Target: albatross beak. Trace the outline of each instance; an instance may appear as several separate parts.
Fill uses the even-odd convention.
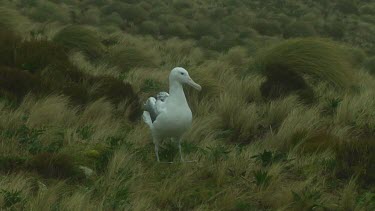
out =
[[[202,89],[200,85],[196,83],[190,78],[189,78],[187,82],[187,84],[191,86],[199,91],[201,91],[201,89]]]

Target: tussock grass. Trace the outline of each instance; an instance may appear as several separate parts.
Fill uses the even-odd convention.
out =
[[[72,50],[78,50],[83,52],[87,55],[92,59],[98,58],[102,56],[106,48],[102,44],[100,39],[95,32],[86,27],[77,25],[72,25],[66,27],[62,29],[57,33],[53,39],[55,42],[59,43]]]
[[[252,141],[254,134],[258,127],[259,120],[256,111],[256,106],[252,105],[240,104],[241,100],[237,98],[226,95],[220,96],[218,111],[221,119],[219,124],[221,129],[225,133],[229,134],[229,138],[230,142],[241,143],[248,143]],[[234,115],[237,113],[239,115]]]
[[[109,54],[107,58],[109,64],[114,65],[116,65],[122,72],[126,72],[133,68],[142,67],[155,67],[157,66],[159,62],[157,56],[154,55],[146,49],[144,49],[134,46],[116,46],[115,48],[111,49],[109,49]]]
[[[263,111],[265,115],[263,119],[265,125],[270,127],[271,131],[272,130],[276,132],[283,122],[294,109],[299,109],[297,108],[303,109],[303,108],[300,101],[295,97],[297,96],[289,96],[289,97],[282,99],[274,101],[269,102],[268,104],[264,106]]]
[[[321,80],[329,82],[339,87],[346,87],[353,83],[353,75],[344,53],[338,45],[332,41],[314,38],[294,39],[285,41],[260,53],[256,60],[259,66],[258,70],[267,77],[271,79],[274,77],[283,76],[283,74],[294,74],[298,75],[305,74],[311,75]]]
[[[364,64],[364,67],[370,74],[375,75],[375,57],[371,57],[367,59],[366,60]]]
[[[310,22],[302,21],[296,21],[287,25],[283,33],[283,36],[286,38],[306,37],[315,37],[317,33],[316,32],[314,27]]]
[[[165,58],[165,63],[167,63],[169,68],[180,65],[180,66],[184,66],[188,68],[192,65],[199,63],[204,60],[204,55],[201,49],[195,47],[195,42],[191,40],[182,40],[177,38],[173,38],[160,45],[160,47],[163,53],[163,58]]]
[[[107,64],[92,64],[83,53],[79,52],[74,52],[76,53],[71,54],[70,59],[71,62],[81,70],[88,74],[96,76],[110,76],[115,78],[119,78],[120,76],[120,72],[119,68],[113,67]]]
[[[321,120],[319,117],[319,113],[316,108],[306,109],[297,109],[292,110],[290,114],[285,118],[280,127],[276,135],[276,140],[279,142],[274,145],[278,145],[282,148],[285,148],[297,146],[299,144],[307,138],[311,136],[311,132],[319,130],[321,126]]]
[[[357,197],[356,186],[357,186],[356,181],[353,177],[347,184],[343,191],[342,195],[341,204],[340,208],[344,210],[354,210],[356,209],[356,205],[355,201]]]
[[[11,9],[4,7],[0,7],[0,26],[3,30],[7,30],[21,32],[25,32],[29,28],[31,23],[30,23],[28,19],[21,15],[17,10]]]
[[[69,0],[42,5],[46,1],[31,1],[0,2],[1,8],[9,11],[18,17],[23,10],[27,15],[43,6],[62,5],[65,16],[67,4],[72,11],[68,18],[42,17],[44,21],[58,20],[50,23],[31,23],[32,33],[28,34],[29,27],[19,28],[24,22],[16,18],[9,20],[9,29],[0,33],[0,209],[11,210],[279,210],[374,210],[374,120],[374,78],[365,71],[356,71],[346,64],[351,63],[356,67],[371,68],[370,57],[366,59],[362,51],[350,48],[322,39],[297,39],[282,41],[282,29],[298,18],[311,24],[319,35],[332,34],[335,38],[371,52],[370,22],[363,24],[362,20],[369,19],[352,14],[348,17],[340,16],[340,22],[347,23],[341,29],[334,14],[323,14],[322,10],[334,7],[335,3],[302,1],[277,5],[273,2],[236,1],[219,3],[177,1],[172,4],[129,0],[120,2],[90,1],[77,2]],[[184,90],[194,117],[192,128],[183,137],[182,149],[186,159],[198,161],[194,163],[179,163],[177,143],[167,141],[162,145],[161,157],[176,162],[172,164],[156,163],[150,131],[141,120],[141,102],[162,90],[168,91],[168,73],[175,66],[186,67],[192,77],[204,90],[197,92],[187,85]],[[264,98],[265,91],[275,86],[285,86],[281,97],[277,96],[270,101]],[[84,23],[89,25],[65,25],[64,21],[80,24]],[[247,29],[252,24],[260,34]],[[346,88],[353,85],[352,89],[340,90],[332,87]],[[224,21],[216,22],[217,17],[224,17]],[[334,27],[329,32],[325,26]],[[184,8],[177,13],[175,8]]]
[[[40,128],[53,126],[68,127],[73,123],[77,112],[74,108],[70,107],[68,98],[65,98],[61,96],[51,96],[38,102],[30,107],[28,120],[26,124],[32,128]]]
[[[242,71],[248,67],[249,65],[251,61],[251,60],[248,54],[248,50],[245,48],[238,46],[230,49],[229,49],[227,53],[222,59],[231,66],[241,71],[242,69]]]
[[[68,23],[70,20],[69,8],[66,5],[62,4],[57,4],[53,2],[42,0],[44,1],[39,1],[35,7],[29,9],[28,13],[30,14],[31,19],[40,22],[54,21],[58,21],[64,23]]]
[[[373,118],[374,114],[373,110],[365,108],[372,107],[375,105],[374,98],[374,91],[367,90],[356,96],[345,96],[339,106],[338,105],[336,116],[334,117],[334,121],[339,124],[349,126],[353,128],[355,132],[364,135],[366,135],[373,132],[375,128],[375,123]]]
[[[371,153],[375,147],[374,139],[370,138],[371,139],[352,140],[347,142],[343,142],[335,148],[336,157],[338,162],[337,167],[335,172],[338,177],[347,178],[353,176],[358,177],[360,182],[365,184],[374,180],[375,175],[374,172],[375,166],[374,164],[375,156]]]
[[[0,67],[0,80],[1,82],[0,91],[4,97],[13,101],[18,102],[22,101],[23,97],[27,95],[28,93],[33,92],[42,94],[44,86],[42,85],[42,81],[37,77],[33,75],[26,71],[22,70],[15,69],[2,66],[4,67]]]
[[[47,178],[64,178],[79,179],[79,177],[83,177],[83,173],[79,171],[78,167],[74,165],[74,160],[69,155],[65,154],[61,154],[41,153],[43,154],[38,154],[29,160],[28,164],[29,168],[33,169],[43,176]]]

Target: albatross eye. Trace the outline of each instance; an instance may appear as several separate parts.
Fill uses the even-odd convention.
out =
[[[184,73],[182,72],[179,73],[182,75],[184,75]]]

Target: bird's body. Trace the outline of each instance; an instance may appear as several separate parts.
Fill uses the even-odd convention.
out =
[[[157,99],[150,97],[147,101],[145,110],[143,116],[144,121],[148,124],[151,130],[155,147],[155,151],[157,159],[159,162],[158,147],[160,141],[166,138],[170,138],[178,140],[181,157],[181,161],[183,158],[181,152],[181,142],[180,144],[181,137],[190,127],[192,123],[192,114],[183,91],[183,84],[188,84],[199,90],[201,89],[200,85],[196,84],[190,77],[185,69],[177,67],[172,70],[169,77],[170,87],[169,93],[165,94],[159,93]]]
[[[190,128],[192,121],[192,114],[190,110],[190,109],[179,108],[177,109],[170,109],[166,108],[166,112],[161,113],[153,124],[153,134],[160,138],[177,137],[181,137],[184,132]]]

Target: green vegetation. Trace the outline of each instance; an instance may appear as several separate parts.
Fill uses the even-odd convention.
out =
[[[371,57],[366,60],[364,66],[365,69],[369,71],[372,75],[375,75],[375,56],[373,57]]]
[[[0,2],[0,209],[9,210],[363,210],[375,210],[375,134],[375,12],[375,4],[369,1],[347,0],[320,1],[238,0],[199,1],[177,0],[88,0],[78,1],[15,0]],[[177,144],[167,140],[160,148],[160,158],[173,164],[156,163],[149,129],[141,120],[142,104],[148,97],[168,88],[168,73],[175,66],[186,67],[192,78],[204,88],[198,93],[186,87],[185,93],[194,115],[192,128],[183,138],[182,148],[187,160],[198,160],[194,163],[179,163]]]
[[[68,26],[64,28],[55,35],[54,40],[55,42],[60,44],[72,50],[79,50],[87,54],[90,58],[94,59],[99,57],[103,54],[105,50],[103,45],[102,45],[101,41],[97,35],[97,33],[85,27],[72,25],[73,26]]]
[[[337,87],[348,87],[353,84],[354,75],[350,69],[348,61],[349,57],[344,52],[342,48],[336,44],[328,40],[323,40],[311,38],[307,39],[290,39],[270,48],[260,52],[256,60],[255,68],[268,78],[261,86],[262,95],[267,98],[275,98],[296,92],[301,96],[303,100],[310,102],[314,100],[314,93],[303,77],[304,74],[308,75],[321,81],[325,80]]]

